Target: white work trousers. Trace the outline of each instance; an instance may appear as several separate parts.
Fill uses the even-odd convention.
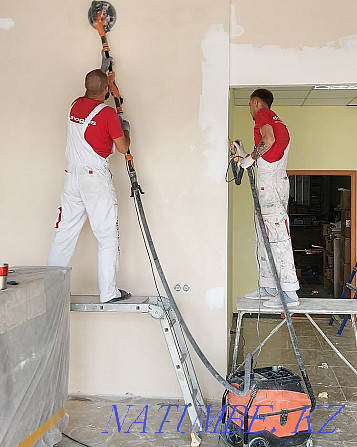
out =
[[[77,122],[71,121],[69,113],[66,153],[68,164],[58,217],[49,255],[48,264],[54,266],[68,266],[76,244],[79,234],[84,223],[88,217],[94,234],[98,242],[98,285],[100,293],[100,301],[105,302],[120,295],[115,283],[116,274],[118,267],[119,253],[117,200],[112,182],[111,174],[108,168],[108,160],[99,156],[87,142],[85,138],[85,132],[90,122],[106,105],[102,103],[95,107],[84,120]]]
[[[98,242],[98,285],[100,292],[100,302],[106,302],[118,295],[115,279],[118,266],[119,253],[117,201],[109,170],[102,170],[98,172],[86,173],[75,171],[66,173],[64,187],[61,199],[61,206],[49,255],[48,264],[54,266],[68,266],[76,245],[80,231],[88,216],[93,232]]]
[[[259,200],[262,212],[262,215],[281,285],[283,291],[295,291],[299,289],[299,283],[296,275],[287,210],[289,195],[289,181],[285,169],[274,169],[266,170],[262,169],[262,162],[257,169],[257,187]],[[257,250],[258,264],[260,275],[260,287],[276,288],[276,283],[271,270],[258,222],[256,223],[257,233]]]

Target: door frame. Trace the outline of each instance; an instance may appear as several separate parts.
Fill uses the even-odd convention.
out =
[[[353,170],[296,170],[287,170],[288,175],[297,175],[322,176],[326,175],[331,176],[350,176],[351,180],[351,269],[353,268],[356,262],[356,185],[357,171]]]

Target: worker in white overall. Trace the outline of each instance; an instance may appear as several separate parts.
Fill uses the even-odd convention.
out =
[[[296,274],[287,211],[289,196],[289,181],[286,171],[290,142],[289,133],[284,123],[270,108],[273,101],[273,96],[271,92],[265,89],[257,89],[250,96],[250,112],[255,123],[254,130],[254,140],[255,146],[251,155],[242,154],[242,148],[239,149],[240,155],[246,157],[241,161],[241,166],[246,169],[256,163],[256,186],[263,219],[286,303],[290,307],[299,305],[298,296],[296,292],[299,288],[299,284]],[[258,290],[245,295],[246,298],[265,300],[262,305],[273,308],[282,306],[277,292],[276,283],[272,273],[259,226],[257,224],[257,253],[259,272],[259,286]]]
[[[129,297],[130,293],[120,289],[116,285],[116,274],[118,267],[119,253],[117,201],[108,162],[116,147],[123,154],[127,153],[130,143],[129,131],[130,127],[128,122],[119,118],[115,110],[103,103],[109,91],[108,78],[104,72],[98,69],[88,73],[85,80],[86,94],[74,101],[69,112],[66,156],[68,163],[57,221],[48,259],[48,266],[68,266],[76,245],[77,240],[84,223],[88,218],[93,232],[98,242],[98,285],[100,293],[100,301],[114,303]]]

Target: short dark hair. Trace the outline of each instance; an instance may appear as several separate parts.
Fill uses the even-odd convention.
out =
[[[256,89],[250,96],[251,100],[254,97],[259,99],[268,105],[269,109],[270,109],[274,99],[273,95],[270,91],[266,89],[260,88],[261,89]]]
[[[105,89],[106,85],[108,85],[108,78],[106,74],[104,73],[99,69],[96,69],[91,71],[86,75],[85,80],[85,86],[88,92],[89,93],[93,95],[97,95],[102,93]]]

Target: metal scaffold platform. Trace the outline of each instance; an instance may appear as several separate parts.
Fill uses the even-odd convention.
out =
[[[312,319],[310,315],[324,315],[328,316],[341,315],[351,315],[351,322],[357,346],[357,330],[356,326],[357,304],[357,299],[328,299],[306,298],[299,298],[300,305],[290,309],[291,315],[305,315],[308,320],[328,344],[331,348],[352,371],[357,375],[357,370],[342,354],[336,347],[316,322]],[[259,301],[246,298],[237,298],[237,313],[236,334],[235,338],[233,359],[232,366],[233,371],[236,367],[240,335],[243,317],[246,314],[283,314],[283,307],[275,308],[269,308],[264,306]],[[286,318],[278,324],[253,352],[253,356],[286,322]]]
[[[190,418],[192,424],[191,433],[191,446],[196,447],[200,445],[200,439],[196,434],[201,431],[201,422],[205,412],[205,406],[202,395],[180,323],[174,311],[170,306],[168,299],[158,296],[133,296],[126,300],[115,304],[109,303],[99,303],[99,296],[87,295],[73,295],[71,298],[71,311],[83,312],[96,312],[147,313],[152,317],[160,321],[161,328],[163,333],[180,387],[185,404],[188,408],[187,412]]]

